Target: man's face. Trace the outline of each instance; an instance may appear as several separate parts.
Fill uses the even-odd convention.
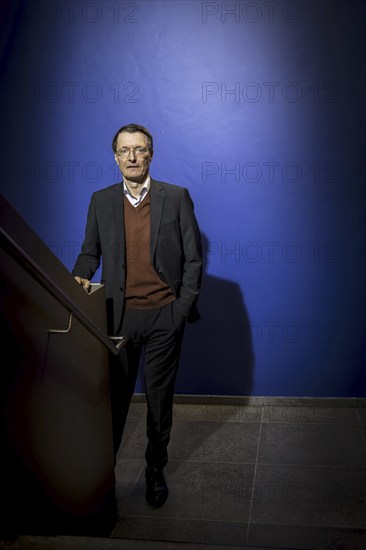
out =
[[[149,150],[148,145],[148,138],[144,133],[140,132],[131,133],[123,132],[118,135],[116,152],[115,157],[117,163],[123,175],[128,181],[137,183],[143,183],[145,180],[149,172],[149,168],[152,157],[152,151]]]

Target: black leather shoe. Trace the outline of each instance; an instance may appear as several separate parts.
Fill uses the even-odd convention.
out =
[[[164,475],[163,470],[148,466],[145,471],[146,483],[146,492],[145,497],[147,502],[153,507],[158,508],[162,506],[165,502],[168,496],[168,489]]]

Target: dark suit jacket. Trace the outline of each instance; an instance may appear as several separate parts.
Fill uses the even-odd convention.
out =
[[[179,308],[188,321],[192,322],[200,318],[196,305],[200,289],[202,270],[201,236],[195,215],[193,203],[186,188],[151,179],[151,223],[150,252],[153,265],[161,278],[168,284],[175,294]],[[124,204],[123,184],[119,183],[98,191],[92,195],[88,212],[84,241],[79,255],[72,271],[73,275],[88,279],[92,279],[102,260],[102,268],[101,283],[105,285],[107,308],[108,330],[117,335],[121,325],[124,308],[125,266]]]

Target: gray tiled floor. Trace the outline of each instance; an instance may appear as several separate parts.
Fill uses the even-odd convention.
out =
[[[366,549],[366,409],[344,401],[330,400],[283,400],[243,404],[193,404],[175,403],[174,420],[166,475],[170,490],[168,502],[159,510],[151,509],[144,501],[145,404],[136,402],[132,406],[123,446],[119,453],[116,471],[118,487],[118,519],[111,538],[146,540],[246,548],[277,548],[323,550]]]
[[[109,539],[61,537],[20,537],[15,541],[0,543],[0,549],[17,550],[181,550],[366,550],[366,403],[364,399],[356,400],[336,399],[252,398],[245,400],[203,398],[199,404],[192,404],[193,399],[177,398],[174,410],[174,421],[169,450],[169,462],[165,470],[170,492],[166,504],[159,510],[152,509],[145,501],[145,403],[138,398],[131,406],[123,442],[116,466],[116,489],[118,508],[118,519]]]

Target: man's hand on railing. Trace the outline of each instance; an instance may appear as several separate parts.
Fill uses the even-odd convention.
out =
[[[80,286],[81,285],[89,294],[91,287],[91,285],[90,280],[82,278],[78,276],[75,276],[74,278]]]

